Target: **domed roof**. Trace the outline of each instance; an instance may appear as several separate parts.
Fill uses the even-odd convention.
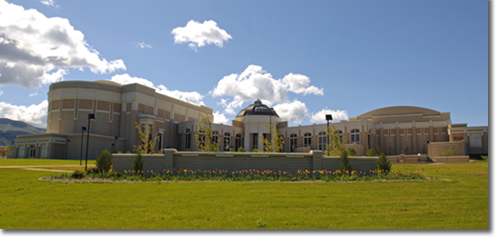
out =
[[[248,115],[264,115],[280,117],[278,115],[273,108],[270,108],[262,103],[258,98],[254,103],[241,110],[236,117],[240,117]]]

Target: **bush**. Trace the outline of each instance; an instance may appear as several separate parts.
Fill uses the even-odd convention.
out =
[[[246,152],[246,151],[242,146],[238,148],[237,152]]]
[[[237,151],[233,148],[231,148],[230,147],[229,152],[235,152]]]
[[[98,169],[97,168],[94,168],[90,169],[87,171],[86,170],[86,174],[99,173]]]
[[[71,176],[71,178],[76,179],[81,179],[85,177],[85,176],[84,172],[82,172],[78,170],[76,170]]]
[[[348,152],[348,156],[358,156],[358,155],[355,149],[351,148],[349,148]]]
[[[135,157],[133,165],[133,169],[136,173],[141,172],[144,170],[144,161],[140,153],[138,152],[136,157]]]
[[[105,149],[105,150],[102,151],[100,155],[96,160],[96,166],[98,170],[99,173],[105,173],[109,172],[112,166],[112,157],[109,151]]]
[[[367,158],[368,157],[378,156],[378,153],[373,149],[369,149],[366,154]]]
[[[255,148],[251,151],[254,152],[261,152],[256,148]]]
[[[390,163],[386,157],[385,153],[381,153],[380,157],[377,161],[377,169],[380,171],[387,173],[391,170],[391,165]]]
[[[351,172],[352,170],[352,164],[348,157],[347,151],[345,150],[344,150],[341,155],[340,157],[341,163],[341,167],[340,165],[339,170],[344,172],[345,171]]]
[[[112,177],[114,177],[118,178],[122,177],[122,173],[118,172],[113,172],[109,175]]]

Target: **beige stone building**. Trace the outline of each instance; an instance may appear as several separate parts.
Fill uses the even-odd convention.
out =
[[[138,84],[122,85],[109,81],[88,82],[84,81],[68,81],[51,84],[48,96],[47,134],[18,136],[12,156],[20,158],[61,158],[76,159],[85,158],[87,133],[82,130],[88,126],[88,114],[95,114],[95,120],[90,120],[89,147],[88,158],[93,159],[104,149],[111,151],[133,152],[134,146],[140,142],[136,124],[151,128],[150,137],[158,136],[156,149],[173,148],[182,151],[197,151],[196,137],[197,131],[197,123],[201,116],[213,116],[211,108],[195,105],[157,93],[154,89]],[[406,106],[397,106],[373,110],[348,120],[332,123],[344,140],[345,146],[354,148],[359,155],[364,155],[368,149],[379,147],[388,155],[428,153],[428,143],[464,141],[466,154],[488,154],[488,127],[469,127],[465,124],[451,124],[450,112],[440,112],[425,108]],[[257,100],[239,112],[230,125],[212,124],[214,138],[218,141],[221,152],[243,147],[248,151],[255,149],[263,150],[262,137],[269,136],[267,124],[275,125],[285,140],[283,152],[293,152],[304,147],[314,150],[324,150],[327,142],[326,130],[327,124],[317,124],[291,127],[277,115],[276,111]]]

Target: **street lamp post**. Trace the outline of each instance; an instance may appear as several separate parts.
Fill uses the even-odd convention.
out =
[[[82,126],[81,137],[81,146],[80,151],[81,149],[80,156],[80,165],[82,165],[82,161],[83,147],[83,134],[85,130],[86,132],[86,127]]]
[[[332,117],[332,115],[331,114],[327,114],[326,116],[327,124],[327,143],[326,141],[327,145],[326,150],[330,149],[328,148],[329,144],[329,130],[330,132],[329,125],[329,121],[334,119]]]
[[[90,125],[90,123],[91,119],[95,119],[95,114],[88,114],[88,124],[87,137],[86,156],[85,171],[87,171],[87,163],[88,157],[89,141]]]
[[[115,136],[114,139],[114,143],[112,145],[112,153],[115,153],[116,149],[116,141],[118,138],[118,136]]]

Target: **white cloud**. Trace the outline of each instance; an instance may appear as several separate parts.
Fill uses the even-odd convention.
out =
[[[307,116],[308,111],[306,106],[305,103],[296,100],[290,103],[284,103],[275,105],[273,108],[277,113],[279,117],[286,121],[290,121],[292,123],[301,123]]]
[[[58,7],[60,6],[56,4],[55,1],[56,0],[41,0],[40,2],[45,5],[54,7]]]
[[[228,120],[224,114],[217,111],[212,115],[214,115],[214,119],[213,123],[222,124],[227,124],[229,120],[229,118]]]
[[[47,117],[48,103],[46,99],[36,106],[35,104],[28,106],[18,106],[9,104],[4,102],[0,102],[0,118],[8,118],[14,120],[18,120],[26,122],[37,127],[46,128],[47,124]]]
[[[0,97],[3,93],[4,92],[0,90]]]
[[[171,33],[174,34],[174,43],[189,43],[189,47],[196,50],[196,48],[205,46],[207,44],[214,44],[219,47],[223,47],[223,42],[233,38],[224,30],[218,27],[216,22],[212,20],[206,21],[202,23],[192,20],[190,20],[185,27],[178,27],[173,29]]]
[[[290,91],[294,93],[306,95],[308,94],[323,95],[323,88],[318,88],[314,86],[309,86],[310,80],[307,76],[299,74],[294,74],[290,73],[282,79],[274,79],[271,74],[263,70],[261,66],[254,65],[250,65],[240,74],[231,74],[226,76],[221,79],[210,93],[214,97],[218,97],[225,96],[232,97],[232,100],[228,99],[222,99],[221,105],[225,108],[225,113],[231,114],[235,114],[235,109],[241,107],[244,102],[251,102],[259,99],[270,107],[273,104],[285,103],[289,102],[288,92]]]
[[[136,47],[144,49],[145,48],[152,48],[152,46],[143,42],[137,42],[139,43],[135,43]]]
[[[204,105],[204,102],[202,100],[204,96],[197,92],[184,92],[176,90],[172,91],[168,90],[164,85],[160,85],[156,86],[150,81],[146,79],[137,77],[133,77],[127,74],[120,74],[118,75],[114,75],[110,80],[118,83],[123,85],[135,83],[141,84],[155,89],[157,93],[160,93],[180,100],[197,105]]]
[[[347,111],[343,110],[337,110],[323,109],[316,113],[312,113],[310,121],[313,123],[321,123],[326,122],[326,114],[331,114],[333,119],[332,122],[337,122],[343,120],[348,120],[348,116]]]
[[[29,94],[29,97],[37,96],[39,94],[36,92]]]
[[[108,73],[127,68],[121,59],[110,61],[100,57],[98,52],[86,43],[83,33],[73,28],[68,19],[57,17],[48,18],[33,8],[27,10],[20,6],[0,0],[0,85],[7,84],[14,84],[31,89],[36,88],[43,84],[62,80],[64,75],[68,73],[68,68],[80,68],[87,67],[94,73]],[[47,4],[54,3],[54,1],[46,1]]]

